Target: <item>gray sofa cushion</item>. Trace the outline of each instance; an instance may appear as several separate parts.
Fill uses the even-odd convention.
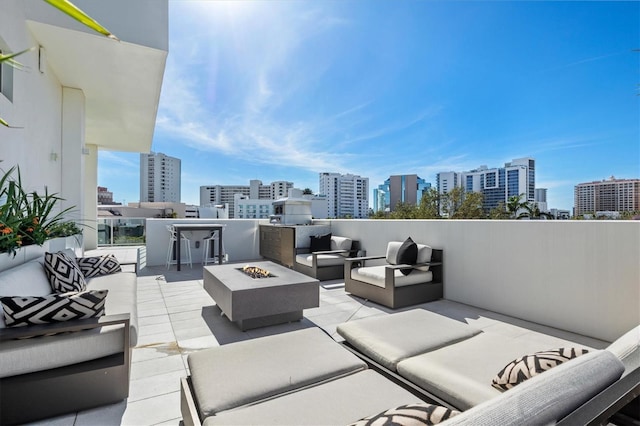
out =
[[[114,274],[94,277],[87,281],[87,290],[98,290],[105,289],[109,291],[105,305],[105,315],[112,315],[130,313],[130,347],[136,346],[138,334],[137,331],[138,326],[137,307],[137,277],[135,273],[127,272],[119,272]]]
[[[321,254],[317,256],[317,267],[329,266],[344,265],[344,257],[339,254]],[[296,262],[305,265],[309,267],[313,267],[313,256],[310,254],[300,254],[296,256]]]
[[[509,426],[553,424],[573,411],[619,378],[625,367],[610,351],[598,350],[574,359],[532,378],[512,389],[501,394],[497,397],[462,413],[442,423],[443,426],[464,425],[492,426],[494,425]]]
[[[123,327],[111,326],[98,329],[20,340],[10,340],[2,342],[0,346],[0,377],[8,377],[21,374],[51,369],[83,362],[122,352],[124,335]]]
[[[492,379],[505,365],[514,359],[527,354],[558,347],[559,338],[549,337],[547,341],[542,337],[534,340],[527,337],[509,337],[489,332],[483,332],[473,337],[439,349],[401,361],[396,368],[401,375],[422,388],[445,400],[457,408],[465,410],[499,395],[501,392],[491,386]],[[566,346],[582,347],[565,341]]]
[[[385,282],[386,266],[382,265],[377,266],[370,266],[355,268],[351,270],[351,278],[360,281],[383,288],[385,288]],[[425,271],[421,269],[415,269],[408,275],[404,275],[399,268],[394,271],[394,281],[395,287],[399,287],[424,283],[431,282],[432,280],[432,271]]]
[[[366,369],[366,364],[336,342],[318,328],[310,328],[285,334],[270,336],[204,350],[189,355],[188,362],[192,380],[193,390],[201,412],[204,417],[211,416],[218,412],[250,403],[306,386]]]
[[[223,412],[204,420],[203,426],[244,424],[277,425],[346,425],[368,416],[399,405],[421,402],[417,397],[372,370],[367,370],[253,405],[234,410]]]
[[[38,260],[33,260],[0,273],[0,296],[44,296],[52,293],[52,289],[44,269],[42,262]],[[0,328],[6,327],[4,320],[4,315],[0,315]]]
[[[395,370],[398,363],[403,360],[471,337],[477,334],[481,331],[464,323],[421,309],[415,309],[390,315],[363,319],[340,324],[337,328],[338,333],[350,344],[377,362],[390,369]],[[512,358],[508,358],[502,365],[506,364]],[[495,369],[493,374],[499,370]]]

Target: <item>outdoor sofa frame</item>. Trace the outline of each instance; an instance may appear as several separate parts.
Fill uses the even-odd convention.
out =
[[[310,252],[310,248],[296,248],[296,255],[303,254],[308,254],[312,255],[312,266],[305,265],[294,260],[294,270],[322,281],[324,281],[343,278],[345,269],[344,264],[332,265],[319,265],[318,256],[325,255],[339,255],[345,258],[345,260],[357,254],[359,250],[359,241],[355,240],[352,240],[351,250],[336,250],[326,251]]]
[[[96,318],[22,327],[0,329],[0,343],[14,339],[35,338],[53,333],[70,333],[108,326],[122,326],[124,335],[121,352],[98,359],[47,370],[0,378],[0,424],[7,425],[27,422],[38,419],[47,418],[70,412],[83,410],[120,401],[128,397],[131,353],[130,342],[130,313],[101,316]]]

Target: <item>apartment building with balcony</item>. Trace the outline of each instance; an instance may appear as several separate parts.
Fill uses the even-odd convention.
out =
[[[261,180],[251,180],[249,185],[213,185],[200,187],[200,207],[206,207],[229,204],[228,215],[229,218],[245,218],[247,212],[251,211],[251,215],[256,214],[259,216],[265,213],[265,205],[270,205],[271,201],[285,197],[290,189],[293,188],[293,182],[285,181],[275,181],[267,185],[263,184]],[[236,213],[236,195],[238,195],[237,201],[243,206],[248,202],[247,207],[242,207],[242,212]],[[252,204],[248,200],[258,200]],[[265,202],[259,200],[271,200]]]
[[[597,212],[629,212],[640,211],[640,179],[617,179],[613,176],[606,180],[581,183],[574,187],[574,216],[580,216],[589,213],[593,214]]]
[[[181,160],[164,154],[152,152],[148,154],[144,153],[140,153],[140,202],[168,202],[179,203],[181,200]]]
[[[369,210],[369,199],[368,197],[369,179],[364,177],[350,174],[344,174],[324,172],[319,174],[319,194],[327,198],[327,217],[332,218],[367,218]]]
[[[438,173],[436,178],[439,194],[445,194],[455,187],[460,187],[469,192],[480,192],[484,195],[483,208],[487,212],[496,207],[501,203],[506,204],[510,197],[524,195],[521,201],[534,202],[536,194],[535,189],[535,162],[534,158],[525,158],[515,159],[498,168],[489,168],[484,165],[472,170],[463,172],[444,172]]]

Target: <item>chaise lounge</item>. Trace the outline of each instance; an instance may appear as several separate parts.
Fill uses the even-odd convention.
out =
[[[191,354],[188,359],[191,376],[181,382],[182,412],[185,425],[288,424],[366,424],[367,419],[383,417],[395,407],[416,404],[431,413],[444,412],[443,425],[476,424],[480,421],[484,424],[582,424],[605,421],[640,394],[640,326],[602,349],[591,349],[588,353],[566,361],[503,392],[492,387],[490,378],[481,384],[475,380],[486,372],[483,362],[499,350],[468,354],[476,360],[456,375],[456,370],[469,352],[468,343],[490,332],[428,311],[416,310],[388,316],[354,321],[340,326],[340,333],[348,337],[349,347],[338,343],[320,329],[312,328],[217,347]],[[549,336],[547,341],[542,340],[520,348],[517,354],[553,345],[573,342]],[[431,367],[421,357],[444,350],[453,367],[446,369],[446,363]],[[438,392],[433,392],[436,383],[446,383]],[[489,341],[478,341],[480,346],[490,349]],[[499,363],[513,355],[509,348]],[[405,327],[408,321],[418,322],[409,328]],[[526,339],[512,341],[517,346]],[[477,373],[469,376],[468,371],[475,369]]]

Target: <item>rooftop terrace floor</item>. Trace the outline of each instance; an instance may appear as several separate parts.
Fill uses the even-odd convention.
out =
[[[75,426],[94,425],[177,425],[181,422],[180,401],[180,379],[188,375],[187,356],[195,351],[244,340],[315,326],[323,328],[338,341],[344,340],[336,333],[336,327],[342,323],[361,318],[398,312],[403,309],[393,310],[345,293],[343,280],[324,281],[320,283],[320,307],[304,310],[304,318],[296,322],[242,331],[224,315],[203,287],[202,265],[194,263],[193,268],[184,265],[179,273],[173,265],[169,271],[164,267],[146,267],[138,272],[138,344],[132,352],[129,399],[115,404],[37,422],[31,425]],[[425,308],[471,324],[482,329],[491,329],[505,335],[528,334],[535,340],[537,333],[552,334],[559,338],[566,338],[596,348],[606,347],[605,342],[531,323],[512,319],[506,324],[503,316],[452,302],[442,300],[425,304],[412,306],[405,309]],[[110,249],[124,263],[136,262],[135,249]],[[85,255],[95,255],[95,251]]]

